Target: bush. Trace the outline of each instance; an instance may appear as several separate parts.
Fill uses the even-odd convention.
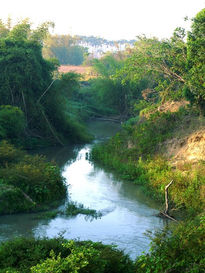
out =
[[[166,272],[175,273],[187,272],[200,273],[204,272],[204,264],[205,260],[204,258],[205,246],[204,241],[205,223],[205,219],[204,215],[202,215],[197,217],[191,221],[183,222],[177,226],[173,227],[171,232],[165,229],[163,232],[158,232],[153,239],[152,242],[151,252],[149,254],[138,257],[136,261],[136,272],[138,273],[151,272],[162,273]]]
[[[176,130],[181,127],[181,122],[188,114],[187,110],[182,109],[176,113],[157,113],[150,116],[150,118],[142,123],[127,123],[123,125],[124,129],[104,144],[96,145],[92,151],[92,159],[98,161],[111,170],[115,170],[118,175],[123,179],[132,181],[137,184],[142,186],[147,194],[163,202],[164,200],[164,188],[172,179],[174,183],[170,189],[170,198],[173,202],[173,206],[178,209],[186,208],[190,214],[195,214],[203,210],[204,204],[204,189],[205,165],[202,161],[197,164],[183,164],[176,169],[172,168],[170,163],[166,159],[159,155],[159,144],[174,135]]]
[[[0,174],[7,184],[12,185],[19,188],[27,194],[36,202],[40,204],[44,203],[48,203],[54,200],[58,200],[64,196],[66,191],[63,178],[58,167],[46,161],[45,157],[39,156],[32,156],[26,155],[23,160],[15,164],[12,164],[5,168],[0,171]]]
[[[64,183],[64,179],[61,174],[60,169],[54,164],[50,162],[47,162],[45,157],[36,155],[37,156],[26,155],[25,153],[4,141],[0,142],[0,161],[1,165],[0,172],[0,180],[3,185],[0,189],[0,195],[6,203],[0,202],[0,214],[13,213],[26,211],[40,208],[39,206],[35,207],[35,204],[42,206],[58,200],[60,200],[66,196],[66,187]]]
[[[16,139],[23,135],[23,133],[25,126],[25,119],[24,114],[21,110],[20,108],[9,105],[3,105],[1,106],[0,107],[0,138],[5,139]]]
[[[11,163],[17,162],[24,156],[24,152],[20,150],[15,148],[13,145],[9,144],[6,140],[2,140],[0,143],[0,165],[3,166],[7,165]]]
[[[61,238],[47,239],[20,238],[5,242],[0,247],[0,272],[6,272],[8,269],[19,272],[23,273],[30,272],[59,272],[100,273],[135,273],[133,264],[126,254],[125,256],[122,251],[117,250],[110,246],[104,245],[100,243],[94,243],[90,241],[85,241],[81,242],[77,241],[68,241],[60,237]]]
[[[14,187],[10,185],[7,185],[0,183],[0,215],[3,214],[17,213],[23,211],[29,211],[35,208],[34,204],[28,201],[23,194],[19,188]]]

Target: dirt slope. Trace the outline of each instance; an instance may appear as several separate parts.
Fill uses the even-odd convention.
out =
[[[170,140],[167,140],[164,144],[165,149],[164,149],[166,157],[168,157],[174,165],[179,164],[177,163],[193,162],[193,163],[198,161],[201,160],[205,161],[205,128],[204,130],[200,130],[196,131],[185,137],[181,138],[174,138]]]

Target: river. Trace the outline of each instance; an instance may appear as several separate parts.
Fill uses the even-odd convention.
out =
[[[42,220],[36,219],[33,214],[23,214],[0,216],[0,241],[2,241],[13,238],[17,236],[32,236],[41,237],[46,236],[50,238],[61,235],[68,239],[74,239],[100,241],[106,244],[113,244],[124,250],[133,259],[144,252],[148,252],[150,240],[145,234],[146,230],[153,231],[163,227],[163,222],[161,218],[156,217],[159,207],[154,201],[149,199],[137,186],[131,183],[120,181],[111,174],[96,165],[89,162],[86,155],[90,152],[93,144],[78,145],[60,148],[60,147],[47,148],[40,151],[50,159],[54,159],[61,168],[63,175],[66,179],[71,200],[81,203],[86,207],[102,212],[102,217],[97,219],[92,219],[83,215],[79,215],[75,217],[71,218],[63,216],[58,216],[54,219],[50,220]],[[117,123],[93,121],[88,125],[90,130],[95,136],[96,141],[101,141],[111,136],[119,130],[119,126]]]

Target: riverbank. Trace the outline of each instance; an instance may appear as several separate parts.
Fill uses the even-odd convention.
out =
[[[204,239],[205,223],[204,213],[205,203],[204,189],[205,175],[205,154],[203,149],[204,143],[203,125],[205,121],[203,117],[199,116],[189,108],[184,108],[174,112],[162,112],[156,111],[146,118],[143,116],[136,118],[134,123],[129,121],[123,125],[123,129],[116,135],[105,143],[96,145],[92,151],[91,160],[99,163],[100,166],[105,166],[109,171],[113,172],[119,177],[141,187],[145,193],[162,204],[162,210],[165,210],[164,199],[164,194],[165,188],[172,180],[173,182],[169,189],[169,207],[168,214],[176,218],[179,221],[170,225],[162,231],[154,232],[151,235],[152,240],[150,252],[146,255],[142,255],[136,259],[136,272],[142,273],[147,272],[204,272],[204,258],[203,254],[205,251]],[[182,215],[183,221],[180,221]]]

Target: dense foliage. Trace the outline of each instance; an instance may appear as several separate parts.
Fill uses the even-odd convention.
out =
[[[138,257],[136,261],[136,272],[142,273],[146,272],[153,273],[162,273],[166,272],[175,273],[185,272],[194,273],[200,273],[204,272],[204,265],[205,261],[204,256],[205,246],[204,242],[205,226],[205,219],[204,215],[200,215],[195,219],[184,223],[180,223],[178,226],[172,227],[171,231],[166,228],[163,232],[159,232],[153,237],[151,250],[149,254]]]
[[[130,259],[121,251],[117,250],[113,247],[89,241],[80,242],[70,241],[61,238],[49,239],[32,239],[21,238],[3,243],[0,247],[0,272],[19,272],[23,273],[30,272],[46,272],[59,273],[63,272],[78,273],[125,273],[123,272],[134,273],[134,266]]]
[[[90,138],[81,124],[81,119],[78,113],[73,112],[70,105],[72,101],[72,95],[79,87],[79,76],[72,73],[67,75],[58,75],[56,70],[58,65],[56,61],[52,60],[45,60],[42,56],[42,47],[45,37],[48,36],[48,29],[51,23],[44,23],[35,30],[31,30],[31,24],[28,20],[24,20],[13,27],[9,28],[1,22],[0,35],[0,103],[1,107],[0,130],[0,136],[2,140],[8,138],[17,144],[17,138],[19,138],[19,143],[28,147],[33,146],[37,143],[43,145],[55,144],[57,143],[62,145],[69,142],[82,142]],[[13,135],[8,130],[11,126],[11,117],[15,110],[18,115],[19,119],[15,126],[15,131]],[[25,114],[20,117],[20,111]],[[18,114],[15,107],[19,108]],[[17,116],[12,120],[15,122]],[[9,117],[5,120],[3,117]]]
[[[0,171],[0,214],[6,214],[43,209],[43,206],[52,204],[52,202],[62,200],[66,195],[66,189],[63,178],[58,167],[53,163],[47,162],[45,158],[41,156],[34,156],[28,155],[9,144],[5,140],[0,143],[0,160],[1,164]]]
[[[205,111],[205,72],[204,74],[205,68],[205,35],[204,37],[205,29],[205,9],[201,10],[193,20],[192,31],[188,33],[188,47],[187,49],[189,73],[188,74],[188,88],[187,92],[189,96],[189,98],[198,104],[203,112]]]
[[[25,117],[24,113],[20,110],[20,108],[9,105],[3,105],[1,106],[0,107],[0,138],[3,139],[8,139],[13,141],[13,142],[23,136],[26,124],[25,121]]]
[[[192,272],[201,273],[204,269],[204,216],[202,212],[204,208],[204,194],[205,166],[204,161],[199,161],[194,164],[184,162],[179,165],[172,165],[165,156],[163,149],[165,142],[187,129],[205,113],[204,70],[204,29],[205,11],[204,9],[195,16],[187,41],[185,29],[177,28],[170,39],[162,40],[155,38],[138,37],[133,48],[128,48],[124,51],[105,55],[101,60],[94,60],[92,64],[98,76],[80,87],[78,75],[72,73],[54,77],[56,62],[43,59],[41,53],[43,40],[50,24],[46,24],[32,32],[29,22],[24,22],[16,26],[11,30],[0,21],[0,107],[0,138],[15,142],[25,132],[30,138],[37,135],[54,143],[65,143],[67,136],[70,140],[78,142],[89,139],[80,123],[81,117],[100,116],[116,116],[122,120],[130,118],[123,126],[123,130],[105,144],[97,145],[92,152],[92,158],[114,171],[123,178],[141,186],[149,195],[163,202],[165,186],[173,179],[173,184],[169,191],[170,205],[169,214],[176,217],[184,213],[187,219],[168,229],[157,233],[153,238],[150,253],[139,256],[134,265],[122,252],[99,243],[67,241],[61,238],[49,240],[18,239],[4,243],[0,246],[0,272],[107,272],[151,272],[155,273],[172,272]],[[37,204],[41,206],[65,196],[65,187],[58,168],[41,157],[31,157],[4,141],[0,145],[0,188],[1,214],[35,210]],[[63,62],[69,57],[68,44],[73,51],[75,49],[69,37],[61,37],[52,40],[49,50]],[[187,98],[192,103],[189,107],[172,112],[166,111],[158,111],[161,105],[170,100],[175,101]],[[72,204],[65,209],[68,215],[96,213],[76,204]],[[90,38],[95,44],[100,40]]]

